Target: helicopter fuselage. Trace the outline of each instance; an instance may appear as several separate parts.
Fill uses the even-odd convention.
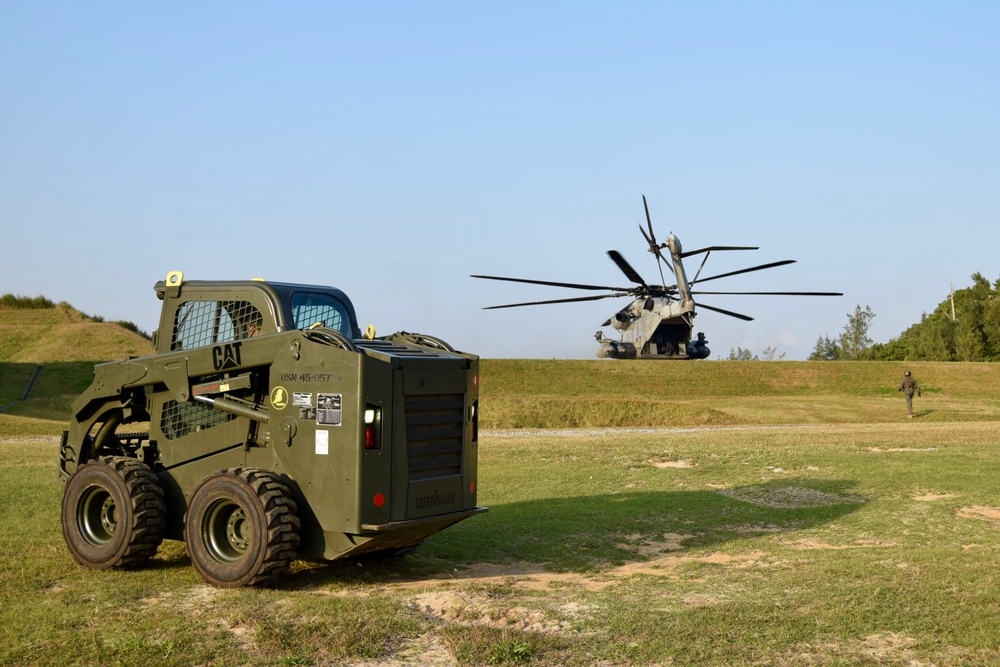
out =
[[[686,302],[662,297],[637,298],[625,308],[614,315],[609,321],[611,327],[621,332],[621,340],[606,339],[600,331],[595,336],[600,344],[595,356],[602,358],[629,359],[634,358],[667,359],[704,359],[710,354],[703,333],[692,342],[692,330],[696,304],[690,298]]]

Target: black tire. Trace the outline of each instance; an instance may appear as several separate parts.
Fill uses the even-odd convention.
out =
[[[193,566],[207,583],[224,588],[267,584],[288,571],[300,541],[297,508],[288,488],[275,473],[256,469],[237,469],[222,470],[208,478],[194,491],[185,520],[185,538]]]
[[[166,508],[163,498],[163,491],[149,467],[136,459],[125,457],[105,457],[81,466],[68,482],[63,497],[61,515],[63,534],[70,552],[78,563],[92,569],[129,568],[141,565],[154,555],[162,541],[166,525]]]

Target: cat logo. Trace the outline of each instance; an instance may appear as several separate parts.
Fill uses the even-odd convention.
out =
[[[242,344],[241,341],[213,347],[212,352],[213,365],[216,371],[237,368],[241,365],[241,357],[240,348]]]

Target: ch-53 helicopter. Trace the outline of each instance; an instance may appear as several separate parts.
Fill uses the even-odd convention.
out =
[[[661,280],[659,285],[647,283],[617,250],[608,251],[609,256],[629,280],[637,285],[632,287],[618,287],[481,275],[470,276],[475,278],[533,284],[583,290],[610,291],[604,294],[491,306],[484,309],[493,309],[599,300],[609,298],[632,297],[633,301],[602,324],[622,332],[620,341],[606,338],[600,329],[594,334],[600,346],[595,355],[600,358],[627,359],[705,359],[710,353],[705,335],[701,332],[692,340],[696,310],[695,295],[843,296],[838,292],[772,291],[732,292],[693,290],[694,285],[708,281],[790,264],[797,260],[783,260],[707,277],[700,276],[711,251],[755,250],[759,247],[739,246],[711,246],[684,252],[678,238],[671,232],[664,243],[658,243],[655,237],[647,203],[643,195],[648,232],[640,223],[639,228],[648,245],[648,251],[656,257]],[[705,256],[693,279],[688,280],[682,259],[701,254]],[[698,302],[699,307],[746,321],[754,320],[750,316]],[[676,283],[668,286],[664,278],[663,265],[673,272]]]

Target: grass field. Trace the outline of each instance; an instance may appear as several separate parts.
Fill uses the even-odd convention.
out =
[[[276,589],[217,590],[205,585],[191,567],[182,543],[166,541],[149,568],[130,572],[92,572],[75,565],[62,542],[59,524],[60,485],[54,479],[58,422],[0,415],[0,523],[8,536],[0,548],[0,664],[161,665],[789,665],[1000,665],[1000,501],[997,427],[1000,416],[999,367],[970,364],[912,365],[925,390],[910,421],[895,386],[902,369],[893,364],[758,363],[672,364],[484,361],[482,370],[484,432],[480,445],[479,501],[492,509],[429,539],[414,555],[393,563],[297,564]]]

